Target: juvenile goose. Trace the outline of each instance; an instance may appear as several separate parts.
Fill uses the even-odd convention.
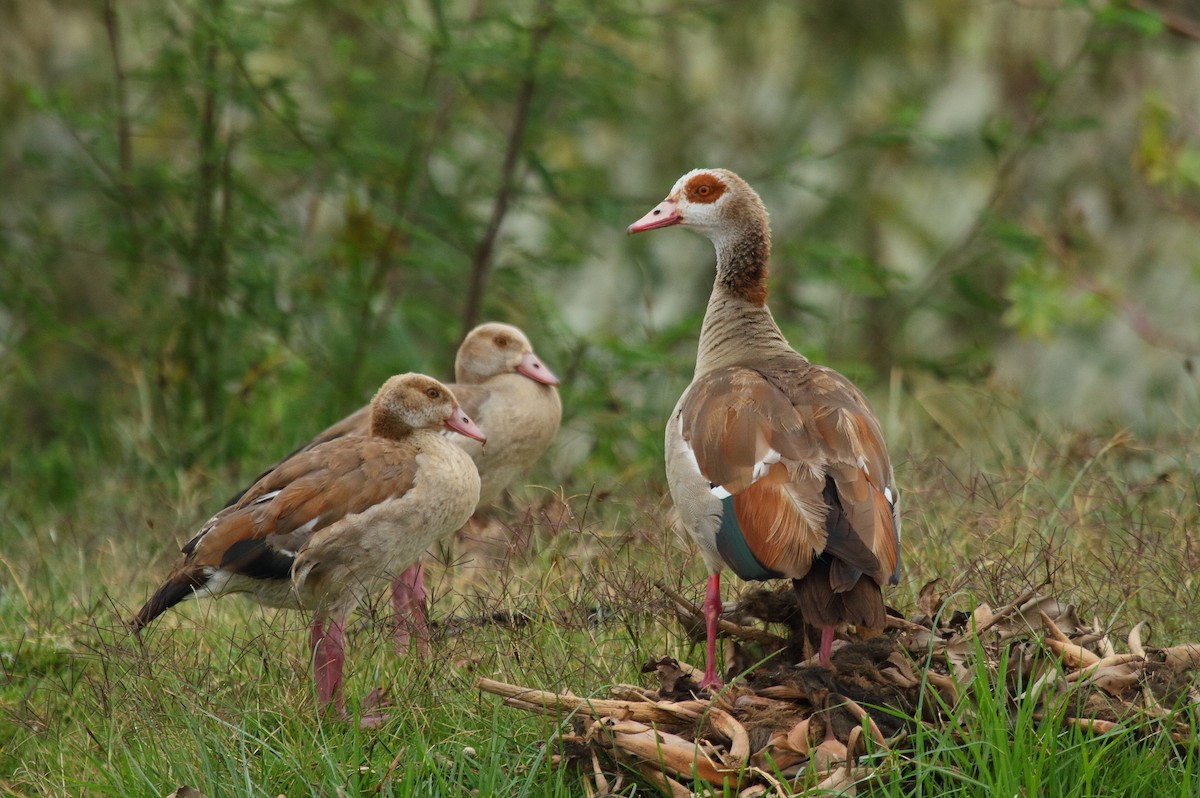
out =
[[[190,597],[245,593],[264,605],[313,611],[310,641],[318,700],[345,718],[342,684],[344,622],[349,613],[374,587],[416,561],[432,542],[460,528],[470,517],[478,501],[481,480],[468,454],[440,434],[445,428],[482,442],[485,435],[459,406],[454,394],[444,385],[425,375],[406,374],[389,378],[370,403],[369,435],[341,437],[295,455],[257,480],[238,501],[209,520],[183,549],[185,555],[130,623],[136,633],[169,608]],[[383,716],[365,712],[363,725],[377,724]]]
[[[478,325],[464,338],[455,358],[455,383],[449,386],[466,411],[487,434],[487,446],[469,438],[452,436],[453,441],[469,454],[480,473],[481,485],[478,509],[492,504],[509,484],[527,472],[552,442],[561,422],[562,408],[557,386],[560,380],[540,361],[523,331],[513,325],[491,322]],[[423,564],[419,560],[395,578],[391,589],[396,621],[396,646],[399,651],[406,651],[410,636],[415,634],[420,652],[428,650],[428,629],[425,617],[426,596]],[[318,445],[348,435],[367,434],[370,407],[364,407],[331,426],[280,463]]]
[[[758,194],[735,173],[722,169],[699,169],[681,176],[665,200],[628,228],[629,234],[675,225],[694,227],[712,240],[717,254],[716,277],[700,334],[694,379],[680,398],[666,426],[665,451],[669,488],[683,524],[697,544],[710,570],[705,601],[707,645],[703,687],[720,687],[715,661],[716,628],[720,610],[720,572],[726,565],[744,579],[792,578],[806,622],[821,628],[820,663],[829,666],[835,625],[851,624],[868,633],[886,625],[881,586],[899,580],[899,496],[879,424],[861,392],[841,373],[811,363],[788,345],[766,304],[770,234],[768,214]]]

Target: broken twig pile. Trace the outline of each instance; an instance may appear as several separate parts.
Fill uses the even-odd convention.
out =
[[[1181,742],[1188,741],[1200,703],[1190,672],[1200,668],[1200,643],[1159,649],[1147,645],[1148,627],[1140,623],[1128,633],[1122,653],[1096,619],[1084,625],[1072,606],[1032,591],[997,609],[981,603],[970,612],[945,613],[934,582],[921,591],[920,613],[909,619],[890,617],[887,634],[867,640],[838,639],[831,669],[819,668],[791,590],[753,592],[725,612],[720,631],[726,636],[726,663],[740,678],[713,696],[697,687],[698,671],[669,657],[647,663],[644,672],[657,674],[657,689],[616,684],[603,699],[555,693],[480,678],[479,689],[502,696],[506,705],[563,718],[570,726],[558,739],[554,761],[582,765],[589,795],[615,792],[632,773],[677,798],[694,794],[687,785],[705,784],[743,796],[796,795],[811,789],[853,795],[857,785],[882,774],[904,753],[904,742],[920,723],[955,732],[964,708],[982,688],[1005,696],[1011,706],[1032,701],[1036,718],[1097,733],[1113,732],[1126,724],[1149,725]],[[662,585],[685,628],[702,628],[702,613],[679,595]],[[750,625],[754,620],[787,625],[786,638]]]

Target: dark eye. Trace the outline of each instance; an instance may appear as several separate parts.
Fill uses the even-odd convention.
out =
[[[509,340],[506,336],[501,335],[494,337],[494,342],[496,346],[500,348],[506,348],[509,344]]]
[[[432,399],[437,400],[441,398],[441,393],[436,387],[427,388],[425,392],[428,397]]]
[[[704,197],[708,196],[711,192],[711,187],[706,184],[702,184],[696,189],[697,193],[700,197]]]

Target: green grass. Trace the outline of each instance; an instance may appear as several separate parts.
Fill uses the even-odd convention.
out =
[[[436,619],[463,618],[451,634],[438,634],[430,661],[392,655],[386,609],[369,606],[354,617],[347,648],[350,705],[376,685],[385,687],[393,704],[393,720],[375,732],[320,718],[314,707],[302,616],[259,609],[237,598],[191,603],[159,619],[139,648],[120,626],[176,556],[176,545],[230,485],[205,475],[178,473],[169,481],[110,468],[69,507],[39,505],[14,492],[0,496],[0,515],[8,519],[0,561],[0,794],[162,796],[187,783],[212,796],[581,795],[581,777],[549,763],[561,721],[505,708],[472,686],[479,675],[547,689],[595,695],[620,682],[647,683],[639,668],[647,658],[670,654],[699,663],[702,653],[680,630],[651,583],[664,578],[695,598],[703,589],[703,564],[669,532],[670,509],[653,463],[640,469],[651,478],[601,495],[577,474],[577,494],[530,491],[498,515],[512,530],[500,564],[480,569],[458,561],[432,569]],[[924,581],[940,575],[958,610],[979,599],[999,604],[1037,583],[1121,633],[1143,618],[1153,625],[1152,645],[1199,640],[1200,542],[1195,433],[1138,440],[1126,435],[1055,438],[1023,432],[1013,417],[998,417],[981,456],[949,443],[948,422],[920,429],[901,415],[898,466],[905,502],[905,576],[888,601],[908,614]],[[1034,717],[1033,704],[1006,699],[1020,689],[982,680],[968,688],[974,699],[956,709],[957,728],[917,726],[897,751],[877,754],[880,775],[861,796],[1101,796],[1198,794],[1196,739],[1175,743],[1134,722],[1102,736]],[[530,620],[513,626],[481,622],[495,609],[524,611]],[[626,779],[621,795],[656,794]],[[729,578],[727,597],[740,587]]]
[[[1044,796],[1048,798],[1082,798],[1093,796],[1193,795],[1197,783],[1196,742],[1194,727],[1191,741],[1180,745],[1164,735],[1149,719],[1134,720],[1102,735],[1063,722],[1064,706],[1048,714],[1036,700],[1022,695],[1027,685],[983,676],[973,680],[967,692],[970,700],[951,708],[942,703],[936,708],[950,718],[942,725],[917,724],[901,750],[888,756],[886,772],[890,774],[877,794],[892,796]],[[1000,661],[998,672],[1007,671],[1007,661]]]

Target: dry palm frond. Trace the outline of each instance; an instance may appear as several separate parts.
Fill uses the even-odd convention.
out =
[[[1200,643],[1158,649],[1148,645],[1149,627],[1138,623],[1127,635],[1128,652],[1118,652],[1100,623],[1082,624],[1073,606],[1032,590],[995,610],[984,603],[967,612],[947,613],[933,583],[922,590],[917,615],[907,620],[891,616],[886,635],[864,640],[843,633],[836,646],[831,670],[807,665],[802,658],[804,629],[800,608],[789,605],[790,591],[757,591],[728,613],[739,622],[722,621],[721,632],[753,651],[741,660],[759,663],[715,696],[697,688],[695,669],[668,657],[650,661],[643,670],[657,677],[658,690],[618,684],[609,698],[579,697],[480,679],[479,689],[505,697],[505,704],[535,712],[575,717],[577,735],[563,735],[555,762],[576,762],[601,795],[631,771],[668,794],[691,795],[688,784],[704,783],[745,796],[800,794],[811,788],[851,795],[878,772],[864,757],[899,746],[917,724],[959,724],[962,702],[971,701],[973,679],[1024,686],[1004,693],[1010,702],[1036,701],[1035,716],[1102,735],[1135,723],[1153,722],[1177,740],[1187,739],[1189,720],[1181,709],[1200,710],[1200,696],[1188,673],[1200,668]],[[677,594],[668,592],[684,624],[694,622],[697,609]],[[789,638],[746,625],[749,618],[788,625]]]

